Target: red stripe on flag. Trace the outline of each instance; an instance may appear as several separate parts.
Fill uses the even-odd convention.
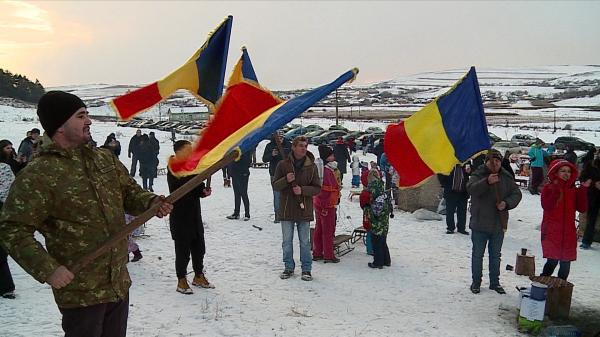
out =
[[[157,82],[130,92],[113,100],[113,103],[117,110],[118,115],[122,119],[128,119],[139,112],[149,108],[161,101],[163,98],[161,97]]]
[[[384,149],[388,160],[396,170],[400,176],[399,187],[410,187],[418,184],[435,173],[426,165],[409,139],[404,126],[404,120],[398,124],[393,124],[388,126],[384,140]]]
[[[189,172],[193,171],[197,168],[198,164],[205,155],[231,135],[247,124],[265,111],[281,102],[269,92],[268,92],[245,82],[241,82],[228,88],[216,110],[215,117],[204,131],[198,143],[190,157],[183,161],[173,161],[170,167],[172,172],[177,173]]]

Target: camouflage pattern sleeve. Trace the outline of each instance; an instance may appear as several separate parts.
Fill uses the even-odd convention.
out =
[[[127,213],[133,215],[139,215],[149,208],[152,200],[156,196],[155,194],[144,190],[129,174],[127,169],[120,161],[116,160],[117,171],[123,196],[124,208]]]
[[[61,265],[50,256],[43,246],[34,237],[34,233],[47,217],[52,206],[50,201],[52,196],[43,177],[30,175],[23,172],[16,179],[0,214],[0,243],[20,266],[37,280],[42,283]]]

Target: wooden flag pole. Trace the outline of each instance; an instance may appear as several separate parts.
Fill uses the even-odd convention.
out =
[[[147,210],[138,216],[130,223],[114,234],[94,250],[87,254],[77,261],[69,269],[72,273],[76,274],[91,262],[108,251],[128,236],[134,230],[155,216],[160,206],[160,203],[155,203]],[[220,160],[190,180],[165,198],[165,202],[174,203],[198,186],[202,182],[224,166],[227,165],[236,159],[238,155],[238,151],[231,151]]]

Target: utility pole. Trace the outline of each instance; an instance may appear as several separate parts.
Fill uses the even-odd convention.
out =
[[[554,110],[554,119],[553,117],[554,123],[554,127],[553,134],[556,133],[557,128],[556,127],[556,110]]]
[[[338,91],[336,88],[335,95],[335,104],[336,120],[336,126],[339,125],[338,122]]]

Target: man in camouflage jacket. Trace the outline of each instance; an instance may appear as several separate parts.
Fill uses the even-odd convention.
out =
[[[0,243],[23,269],[40,282],[51,284],[57,305],[63,315],[62,325],[66,336],[125,336],[128,311],[128,292],[131,282],[126,266],[127,260],[127,237],[123,239],[109,251],[92,262],[75,275],[68,270],[78,259],[92,251],[125,225],[124,212],[135,215],[142,213],[154,203],[162,203],[156,216],[161,217],[169,213],[172,206],[152,193],[142,190],[129,175],[127,170],[115,156],[107,150],[90,147],[87,143],[91,139],[89,127],[91,123],[84,103],[76,96],[64,92],[52,91],[44,95],[38,104],[38,116],[52,143],[45,144],[38,157],[22,170],[13,185],[0,216]],[[45,248],[34,237],[35,230],[45,237]]]

